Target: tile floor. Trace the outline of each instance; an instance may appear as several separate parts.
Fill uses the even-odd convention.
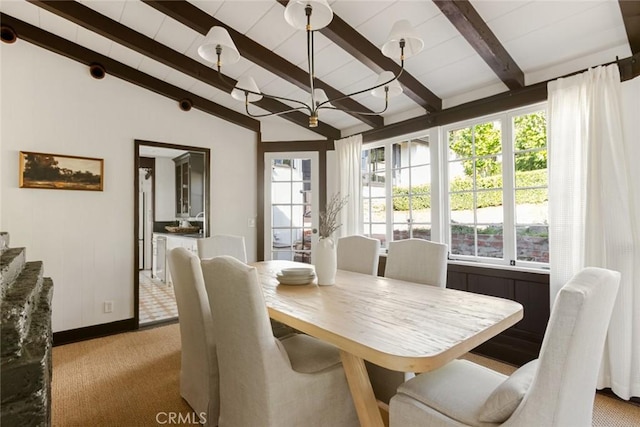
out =
[[[139,324],[141,325],[159,321],[177,318],[178,314],[173,287],[171,284],[166,284],[156,279],[151,278],[151,270],[142,270],[139,274]]]

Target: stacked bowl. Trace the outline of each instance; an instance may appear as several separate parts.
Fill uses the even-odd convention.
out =
[[[315,273],[313,267],[297,267],[295,268],[285,268],[280,271],[276,276],[280,284],[287,285],[305,285],[311,283],[315,277]]]

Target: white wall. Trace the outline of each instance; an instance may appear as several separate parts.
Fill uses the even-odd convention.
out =
[[[53,328],[55,332],[115,321],[133,317],[134,227],[134,139],[207,147],[211,149],[211,231],[245,235],[250,261],[256,258],[256,228],[248,228],[248,218],[256,216],[256,134],[194,109],[189,112],[180,111],[176,102],[108,75],[101,81],[90,77],[88,67],[20,40],[10,45],[0,43],[1,73],[0,162],[0,229],[11,233],[11,247],[27,247],[27,259],[44,261],[45,274],[54,280]],[[27,189],[18,188],[18,154],[20,150],[104,158],[104,192]],[[105,300],[114,301],[114,313],[104,314],[102,308]]]

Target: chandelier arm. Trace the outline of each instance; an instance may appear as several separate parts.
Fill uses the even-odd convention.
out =
[[[283,101],[287,101],[303,105],[301,107],[297,107],[301,109],[304,108],[310,111],[309,105],[302,101],[290,98],[272,95],[260,92],[250,91],[252,90],[241,88],[237,88],[245,93],[245,98],[247,98],[247,94],[251,94],[265,97],[276,100]],[[222,67],[218,66],[218,74],[219,78],[229,89],[234,90],[236,86],[226,78],[221,72],[221,68]]]
[[[248,116],[252,117],[253,118],[259,118],[273,116],[279,116],[283,114],[299,111],[303,110],[307,110],[308,112],[308,106],[301,107],[297,107],[282,111],[273,113],[273,112],[266,113],[262,114],[252,114],[249,110],[249,102],[245,102],[245,110]]]
[[[249,90],[243,89],[239,89],[247,93],[256,95],[260,95],[267,98],[282,101],[286,101],[295,103],[301,105],[301,107],[294,107],[300,109],[305,109],[311,112],[311,107],[305,102],[295,99],[280,96],[272,95],[261,92],[254,92]]]
[[[326,104],[328,104],[362,94],[387,85],[399,79],[402,74],[404,70],[404,61],[401,61],[401,68],[399,73],[391,79],[387,81],[366,89],[361,90],[338,97],[337,98],[329,99],[321,103],[317,107],[317,109],[323,109],[328,108],[339,109],[334,107],[327,107]],[[376,115],[380,113],[363,113],[357,112],[358,114],[367,115]],[[341,110],[343,111],[357,113],[354,111]]]
[[[317,110],[323,110],[327,109],[340,111],[346,113],[351,113],[361,115],[370,116],[379,115],[387,111],[389,104],[388,89],[385,94],[385,104],[384,108],[380,111],[374,112],[364,112],[352,110],[343,110],[343,109],[328,105],[323,105],[319,106]]]

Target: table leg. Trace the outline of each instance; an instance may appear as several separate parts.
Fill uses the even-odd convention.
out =
[[[362,427],[384,427],[384,423],[370,382],[364,361],[360,358],[342,350],[341,349],[340,353],[347,380],[360,422]]]

